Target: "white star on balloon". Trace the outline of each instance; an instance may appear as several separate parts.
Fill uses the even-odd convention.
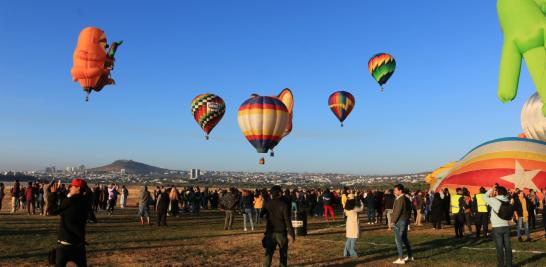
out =
[[[536,185],[533,181],[533,178],[542,170],[536,170],[526,171],[516,159],[515,166],[515,173],[500,178],[504,180],[513,183],[516,188],[522,189],[526,188],[535,190],[535,192],[539,190]]]

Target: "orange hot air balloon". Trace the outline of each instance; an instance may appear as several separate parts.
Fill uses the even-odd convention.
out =
[[[71,74],[74,81],[78,81],[83,89],[89,95],[92,90],[99,92],[104,86],[115,83],[110,76],[110,72],[113,68],[114,62],[114,55],[117,48],[122,42],[114,42],[110,47],[108,53],[105,49],[109,47],[104,31],[95,27],[87,27],[80,32],[77,45],[73,55],[73,66],[71,70]]]

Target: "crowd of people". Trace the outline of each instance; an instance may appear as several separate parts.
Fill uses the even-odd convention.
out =
[[[141,225],[153,225],[150,211],[156,212],[157,226],[167,226],[167,217],[180,217],[184,214],[191,216],[199,214],[201,209],[219,210],[225,213],[224,230],[233,230],[234,215],[242,216],[242,231],[254,231],[263,219],[267,221],[263,244],[266,251],[265,265],[269,265],[276,246],[281,251],[281,265],[287,262],[288,235],[295,237],[291,222],[291,214],[303,212],[307,216],[321,218],[330,222],[336,220],[336,212],[342,215],[346,229],[346,240],[343,256],[357,256],[356,241],[360,236],[360,213],[366,210],[367,214],[366,224],[382,226],[387,230],[393,231],[399,257],[394,263],[400,264],[414,260],[408,235],[410,224],[418,228],[429,222],[434,230],[453,225],[456,239],[471,236],[482,238],[492,235],[497,247],[499,266],[511,266],[511,250],[509,220],[516,224],[517,239],[522,242],[531,240],[530,232],[537,227],[537,214],[541,211],[544,219],[546,200],[533,190],[508,190],[498,185],[488,191],[483,187],[478,194],[473,195],[465,188],[457,188],[453,193],[447,189],[435,192],[417,190],[411,191],[401,185],[385,190],[358,190],[346,188],[336,190],[319,188],[283,190],[279,187],[249,190],[233,188],[213,189],[188,186],[179,188],[172,186],[156,186],[151,192],[147,186],[141,186],[137,201]],[[64,211],[58,208],[73,201],[74,192],[70,189],[79,185],[83,199],[78,205],[85,205],[89,209],[79,208],[85,212],[85,222],[96,222],[95,213],[104,211],[111,215],[115,207],[126,208],[129,192],[126,186],[116,184],[88,186],[84,181],[79,179],[67,186],[58,181],[44,182],[30,182],[24,187],[16,180],[10,190],[12,207],[12,213],[22,209],[29,214],[62,215]],[[68,259],[66,246],[73,243],[59,238],[65,243],[65,248],[56,254],[63,262]],[[4,185],[0,182],[0,201],[6,194]],[[546,220],[542,219],[543,225],[546,238]],[[403,258],[403,247],[407,252],[407,257]],[[546,195],[545,187],[541,196]],[[487,229],[491,223],[493,230]]]

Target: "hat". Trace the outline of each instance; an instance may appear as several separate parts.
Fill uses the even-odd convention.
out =
[[[71,183],[71,186],[81,187],[85,187],[86,183],[84,180],[80,179],[73,179]]]
[[[355,198],[354,194],[351,193],[347,195],[347,199],[351,200],[355,199]]]

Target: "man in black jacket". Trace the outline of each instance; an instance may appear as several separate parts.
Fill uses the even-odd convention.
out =
[[[266,216],[267,218],[267,222],[263,240],[262,239],[262,244],[265,249],[265,256],[263,266],[269,267],[271,264],[272,258],[277,246],[279,247],[280,253],[280,266],[287,266],[288,239],[286,235],[290,234],[291,242],[295,242],[295,233],[291,223],[291,219],[289,207],[286,204],[281,197],[281,186],[273,186],[271,190],[272,199],[265,204],[261,212],[261,217]]]
[[[73,179],[67,197],[58,205],[57,198],[60,196],[56,193],[60,184],[55,183],[51,189],[48,211],[50,215],[60,215],[60,223],[58,233],[58,246],[56,249],[56,266],[66,266],[68,261],[72,261],[78,266],[87,266],[86,252],[85,229],[89,211],[91,207],[89,199],[91,190],[87,187],[85,180],[80,179]]]

